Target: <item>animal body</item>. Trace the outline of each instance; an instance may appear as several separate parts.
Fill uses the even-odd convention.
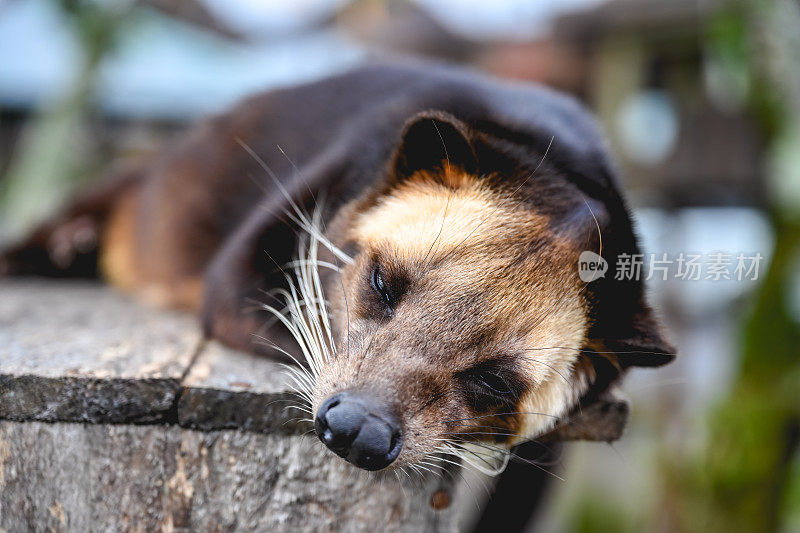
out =
[[[263,330],[272,311],[292,332],[300,347],[287,353],[306,357],[293,372],[320,439],[335,453],[366,470],[420,465],[436,453],[459,455],[468,444],[501,450],[547,433],[582,405],[590,404],[631,366],[657,366],[672,360],[673,353],[646,301],[642,281],[605,276],[587,283],[577,275],[580,252],[595,251],[613,266],[618,255],[639,253],[632,223],[600,135],[590,115],[570,98],[535,85],[503,82],[449,66],[417,63],[370,64],[315,83],[261,94],[195,126],[176,144],[146,163],[129,167],[80,198],[2,257],[6,274],[91,275],[99,271],[116,287],[155,303],[197,311],[206,334],[238,349],[276,354],[274,349],[255,342],[256,333],[269,339],[276,328]]]

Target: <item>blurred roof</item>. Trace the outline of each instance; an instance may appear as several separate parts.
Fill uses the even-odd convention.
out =
[[[550,32],[552,21],[557,17],[564,14],[583,11],[603,3],[608,0],[415,0],[450,30],[473,39],[501,41],[522,41],[542,37]]]
[[[707,19],[713,12],[718,2],[714,0],[610,0],[590,9],[562,15],[555,22],[554,32],[561,37],[589,39],[600,36],[612,31],[627,30],[648,31],[653,29],[678,28],[685,24],[697,24]],[[696,27],[686,27],[687,30],[696,31]]]
[[[228,25],[231,30],[249,35],[272,35],[310,28],[334,17],[337,12],[354,9],[367,11],[406,12],[409,6],[425,12],[438,23],[439,27],[470,40],[480,41],[493,40],[525,40],[540,36],[548,30],[550,21],[558,15],[581,10],[600,4],[603,0],[458,0],[214,0],[193,0],[200,2],[221,21]],[[149,0],[165,3],[171,0]]]
[[[449,29],[419,3],[410,1],[376,2],[372,0],[354,0],[341,8],[326,21],[326,25],[334,26],[370,48],[388,52],[443,59],[456,62],[470,62],[483,45],[477,40],[463,35]]]
[[[363,57],[363,50],[332,31],[322,30],[276,41],[247,42],[228,39],[218,33],[198,28],[150,9],[137,9],[122,30],[118,45],[103,61],[95,87],[95,97],[100,108],[111,115],[183,119],[223,108],[242,96],[257,90],[313,79],[347,67]],[[0,106],[8,108],[32,108],[58,97],[73,84],[82,64],[82,50],[68,20],[55,4],[46,0],[26,0],[0,4],[0,76]]]
[[[115,49],[104,57],[92,93],[100,110],[110,115],[181,120],[223,108],[240,97],[258,90],[310,80],[341,70],[362,59],[368,46],[468,62],[485,41],[501,42],[528,39],[545,31],[556,15],[596,5],[603,0],[498,0],[490,3],[480,0],[216,0],[147,0],[133,8],[123,24]],[[0,105],[4,108],[32,109],[62,95],[74,85],[82,67],[83,50],[73,24],[53,0],[0,0]],[[104,0],[104,5],[130,7],[126,0]],[[357,12],[348,27],[337,14]],[[378,9],[386,15],[381,20],[362,16]]]

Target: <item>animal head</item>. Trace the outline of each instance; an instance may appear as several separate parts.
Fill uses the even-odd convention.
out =
[[[497,451],[549,432],[582,401],[604,389],[630,365],[661,365],[672,357],[642,296],[641,285],[603,278],[587,283],[578,276],[579,255],[586,250],[605,256],[636,247],[627,211],[614,190],[582,189],[568,168],[549,161],[550,142],[533,153],[518,142],[471,127],[446,114],[431,111],[412,118],[404,129],[383,180],[359,198],[340,209],[324,236],[313,236],[298,269],[300,285],[294,313],[307,332],[306,348],[310,371],[296,373],[313,416],[318,437],[335,453],[366,470],[423,463],[434,454],[463,455],[469,445],[478,461],[487,461],[485,451]],[[338,252],[341,259],[332,274],[320,277],[316,272],[320,238]]]

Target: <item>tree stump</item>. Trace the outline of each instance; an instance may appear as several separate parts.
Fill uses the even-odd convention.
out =
[[[295,399],[280,365],[266,358],[237,352],[203,340],[196,319],[188,315],[144,307],[97,283],[38,280],[0,281],[0,533],[23,531],[276,531],[456,531],[474,521],[478,494],[460,480],[465,473],[409,478],[402,474],[371,474],[358,470],[327,451],[317,440],[309,423],[298,420],[303,413],[288,406]],[[628,402],[610,395],[577,411],[541,440],[618,439],[628,418]],[[539,469],[513,462],[498,488],[500,495],[485,511],[494,526],[512,516],[523,524],[534,506],[531,495],[543,481]],[[486,489],[494,480],[482,479],[478,484]]]
[[[310,426],[297,420],[302,412],[287,408],[292,396],[280,366],[270,360],[229,350],[215,343],[203,341],[195,319],[184,314],[145,308],[102,286],[94,283],[22,280],[0,282],[0,531],[198,531],[456,531],[460,491],[448,476],[411,479],[361,472],[330,453],[309,432]]]

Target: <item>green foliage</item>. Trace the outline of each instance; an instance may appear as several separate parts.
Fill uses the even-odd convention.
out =
[[[634,533],[642,530],[641,525],[636,523],[624,510],[620,508],[618,502],[611,499],[602,499],[597,492],[590,492],[579,498],[577,506],[570,510],[571,520],[568,530],[577,533]]]
[[[74,29],[82,44],[83,49],[87,52],[87,63],[91,64],[100,60],[102,56],[113,48],[120,29],[129,13],[132,2],[127,1],[107,2],[87,0],[58,0],[60,5],[71,21]]]
[[[104,56],[111,50],[132,6],[131,2],[114,2],[62,0],[60,3],[72,24],[82,46],[83,64],[74,84],[59,98],[40,111],[36,117],[25,129],[0,191],[0,211],[3,215],[2,223],[7,238],[18,236],[43,217],[54,210],[61,201],[89,177],[95,155],[86,141],[86,117],[98,68]]]
[[[753,29],[751,25],[753,12],[768,9],[768,2],[760,0],[738,0],[727,2],[726,7],[711,19],[706,36],[706,45],[723,67],[732,71],[745,73],[747,77],[747,107],[751,116],[756,119],[767,138],[774,138],[785,126],[781,101],[769,85],[762,63],[753,53],[751,38]]]
[[[777,531],[784,527],[790,509],[800,508],[797,451],[800,434],[800,326],[790,298],[798,296],[794,286],[800,267],[800,225],[797,214],[775,208],[773,218],[776,240],[773,258],[756,296],[754,309],[743,326],[738,373],[728,394],[708,416],[709,434],[703,450],[687,458],[673,455],[665,462],[665,486],[667,494],[675,500],[677,530],[743,532]],[[771,145],[779,145],[800,121],[781,92],[775,89],[778,81],[764,63],[764,49],[759,48],[770,12],[783,0],[734,3],[714,21],[710,32],[711,46],[724,61],[745,64],[750,77],[748,103],[752,114],[757,117]],[[773,169],[787,169],[794,161],[771,161]],[[770,176],[778,183],[791,177],[786,173]],[[771,151],[773,159],[782,152]],[[790,76],[800,73],[785,72]]]

